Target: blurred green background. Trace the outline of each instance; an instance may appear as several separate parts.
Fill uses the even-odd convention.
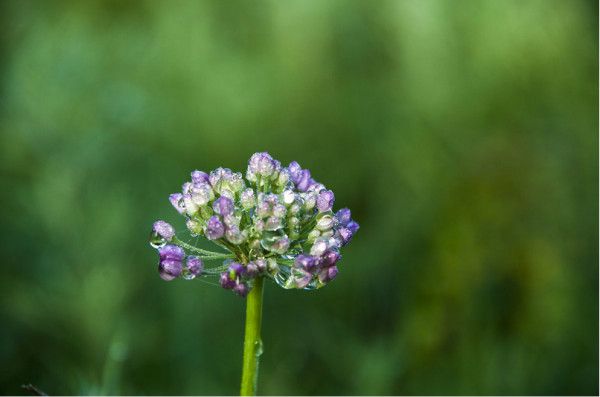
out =
[[[245,301],[204,282],[162,282],[156,271],[157,256],[146,242],[152,221],[162,217],[183,230],[184,222],[167,201],[194,169],[210,170],[221,165],[243,171],[252,152],[266,150],[285,163],[296,159],[336,193],[336,207],[349,206],[362,228],[344,254],[339,278],[319,292],[285,291],[271,283],[266,287],[263,334],[265,345],[259,384],[261,394],[598,394],[598,1],[557,0],[413,1],[72,1],[3,1],[0,6],[0,203],[1,250],[4,272],[0,280],[0,393],[21,394],[20,384],[31,382],[49,394],[236,394],[239,388]]]

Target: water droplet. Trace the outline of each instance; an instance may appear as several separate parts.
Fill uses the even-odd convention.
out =
[[[306,281],[302,282],[309,274],[293,267],[281,265],[277,273],[275,273],[273,277],[276,284],[285,289],[295,289],[299,288],[299,285],[303,285]],[[307,290],[314,290],[322,287],[324,284],[319,281],[318,277],[314,276],[302,289]]]
[[[183,274],[183,278],[186,280],[193,280],[196,276],[193,274],[189,272],[187,272]]]
[[[289,266],[279,266],[279,271],[274,274],[274,279],[276,283],[281,287],[285,289],[290,289],[294,288],[293,276],[291,270]]]
[[[308,291],[317,289],[322,287],[323,285],[318,279],[318,277],[314,277],[305,288],[302,289],[307,290],[309,290]]]
[[[261,339],[259,339],[259,340],[255,342],[255,357],[260,357],[263,353],[263,344]]]
[[[155,232],[153,230],[150,235],[149,242],[151,246],[152,247],[156,249],[163,248],[161,247],[165,246],[167,241],[162,237]]]

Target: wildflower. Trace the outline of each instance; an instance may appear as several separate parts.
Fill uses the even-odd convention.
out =
[[[175,235],[175,231],[173,227],[168,223],[162,220],[158,220],[153,224],[152,233],[154,238],[166,241],[171,241]]]
[[[352,218],[350,210],[346,208],[333,212],[335,194],[314,179],[309,169],[303,169],[295,160],[285,167],[265,151],[251,155],[245,174],[221,167],[209,172],[194,170],[191,174],[191,179],[183,184],[181,192],[170,194],[169,200],[175,209],[186,218],[186,226],[192,236],[202,236],[220,246],[218,253],[195,247],[178,239],[172,226],[164,221],[155,222],[152,229],[152,246],[159,250],[159,270],[161,278],[169,280],[179,277],[190,279],[198,277],[218,276],[220,285],[243,297],[249,293],[258,279],[270,278],[283,288],[315,289],[323,287],[337,276],[341,256],[340,249],[348,244],[360,227]]]
[[[186,274],[184,277],[187,279],[192,279],[196,277],[202,273],[203,269],[203,263],[202,259],[196,256],[188,256],[186,259]]]
[[[181,214],[185,213],[185,207],[186,206],[182,205],[182,201],[183,195],[180,193],[174,193],[169,196],[169,199],[174,208]]]
[[[225,228],[223,224],[218,216],[214,215],[208,221],[206,225],[205,235],[208,239],[213,240],[217,240],[224,236]]]
[[[234,209],[234,205],[232,199],[228,197],[224,196],[222,196],[213,202],[213,210],[218,214],[224,216],[228,215],[232,213]]]
[[[184,251],[181,247],[173,245],[166,245],[159,249],[159,274],[161,278],[167,281],[170,281],[180,276],[182,272],[182,261],[185,255]]]
[[[321,212],[326,212],[331,210],[333,206],[334,200],[334,195],[332,191],[330,190],[324,190],[319,193],[316,199],[316,205],[320,213]]]
[[[203,183],[209,183],[209,176],[207,173],[197,170],[196,170],[191,173],[192,182],[195,184],[198,183],[198,184]]]

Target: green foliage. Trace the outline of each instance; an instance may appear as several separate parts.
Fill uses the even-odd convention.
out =
[[[20,394],[19,384],[32,383],[50,394],[237,394],[242,352],[244,301],[202,281],[164,283],[156,272],[156,253],[146,243],[152,221],[160,217],[183,229],[183,223],[166,199],[194,169],[211,169],[222,164],[241,171],[251,153],[265,149],[283,161],[298,160],[336,192],[336,207],[349,206],[362,228],[344,254],[338,279],[319,292],[286,291],[266,285],[259,393],[270,394],[598,394],[598,110],[597,1],[289,1],[240,2],[218,1],[74,2],[7,1],[0,6],[0,155],[3,276],[0,280],[0,393]]]

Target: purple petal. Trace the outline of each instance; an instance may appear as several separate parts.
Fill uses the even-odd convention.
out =
[[[158,271],[159,269],[159,274],[162,279],[166,281],[170,281],[180,276],[182,272],[182,265],[181,261],[173,260],[162,260],[159,264]]]
[[[166,222],[161,220],[157,220],[153,225],[153,227],[152,231],[157,235],[160,237],[164,238],[165,240],[170,241],[175,235],[175,231],[173,227],[173,226]]]

